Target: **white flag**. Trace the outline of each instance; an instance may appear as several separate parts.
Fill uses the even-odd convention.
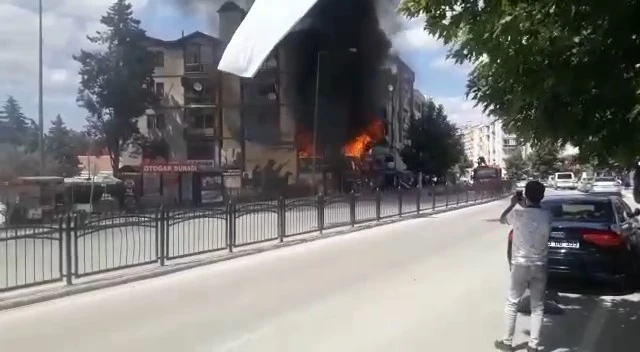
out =
[[[219,70],[227,72],[243,77],[253,77],[259,69],[261,65],[273,49],[290,31],[318,0],[256,0],[230,41],[225,50],[218,66]]]

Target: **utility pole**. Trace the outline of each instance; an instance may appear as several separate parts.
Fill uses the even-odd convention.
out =
[[[320,78],[320,73],[321,55],[329,52],[321,50],[317,52],[316,69],[315,96],[315,101],[313,118],[312,157],[312,184],[315,192],[317,193],[318,190],[316,173],[317,169],[317,149],[318,127],[319,100]],[[349,48],[346,53],[357,53],[359,49],[355,48]]]
[[[44,147],[43,104],[43,8],[42,1],[44,0],[39,0],[39,38],[38,42],[39,48],[39,79],[38,114],[39,134],[39,138],[38,142],[40,158],[40,174],[43,175],[45,167]]]

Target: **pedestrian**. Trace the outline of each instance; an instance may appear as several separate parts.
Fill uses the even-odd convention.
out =
[[[528,287],[530,293],[531,318],[530,339],[526,350],[530,352],[539,350],[540,331],[543,321],[545,293],[547,274],[547,263],[548,241],[551,228],[551,213],[541,208],[540,203],[544,197],[545,189],[544,185],[538,181],[530,181],[525,185],[524,198],[519,191],[511,199],[511,203],[501,215],[500,221],[511,225],[513,229],[510,281],[504,316],[505,331],[503,339],[495,341],[495,348],[504,351],[512,351],[518,304]]]

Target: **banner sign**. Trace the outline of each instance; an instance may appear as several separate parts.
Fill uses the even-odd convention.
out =
[[[148,173],[167,173],[196,172],[199,170],[198,165],[190,164],[148,164],[143,166],[143,172]]]

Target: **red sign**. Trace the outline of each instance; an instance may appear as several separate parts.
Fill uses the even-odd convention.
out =
[[[143,172],[150,173],[170,173],[191,172],[198,172],[198,165],[190,164],[147,164],[143,166]]]

